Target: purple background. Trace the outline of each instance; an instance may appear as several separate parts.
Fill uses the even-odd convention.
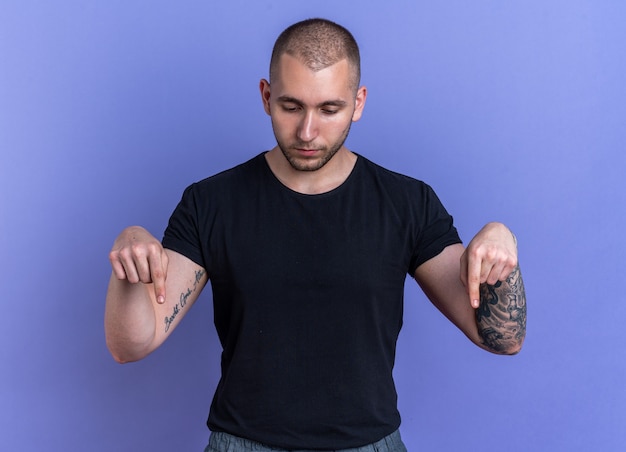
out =
[[[203,450],[208,434],[204,423],[217,377],[219,348],[213,328],[208,290],[166,345],[142,362],[121,366],[113,362],[105,347],[103,332],[104,297],[110,271],[107,255],[115,235],[126,225],[143,224],[159,237],[185,186],[272,147],[273,136],[256,88],[266,73],[273,39],[290,23],[312,16],[326,16],[351,28],[363,50],[363,82],[370,90],[363,120],[353,127],[348,146],[383,165],[430,182],[454,216],[465,241],[489,220],[503,220],[517,233],[529,304],[528,336],[523,352],[515,358],[492,356],[474,347],[431,306],[414,283],[408,280],[405,326],[400,338],[396,374],[403,422],[402,433],[409,450],[616,451],[626,448],[626,346],[624,271],[626,92],[626,3],[618,1],[418,1],[358,2],[318,1],[311,5],[293,1],[59,1],[5,0],[0,3],[0,425],[3,451],[136,451]]]

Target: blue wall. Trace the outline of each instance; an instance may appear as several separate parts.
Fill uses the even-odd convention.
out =
[[[417,1],[361,2],[228,1],[68,1],[3,0],[0,4],[0,417],[3,451],[142,451],[203,450],[208,433],[204,424],[218,372],[218,346],[212,323],[208,290],[167,344],[144,361],[123,367],[115,364],[105,348],[103,333],[104,297],[110,271],[107,255],[115,235],[126,225],[142,224],[160,236],[184,186],[273,147],[273,137],[257,91],[258,79],[266,77],[270,48],[279,32],[294,21],[313,16],[329,17],[351,28],[363,48],[363,82],[370,89],[364,119],[353,127],[349,147],[388,167],[430,182],[454,216],[465,241],[489,220],[503,220],[517,233],[529,304],[528,340],[517,357],[495,357],[475,348],[431,306],[413,282],[407,281],[406,323],[400,338],[396,372],[403,421],[402,434],[410,450],[615,451],[626,448],[626,392],[624,263],[626,98],[626,3],[619,1]]]

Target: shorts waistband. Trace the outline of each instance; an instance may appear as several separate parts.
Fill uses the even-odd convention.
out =
[[[205,448],[205,452],[305,452],[321,452],[305,449],[283,449],[270,446],[251,440],[243,438],[224,432],[212,432],[209,441],[209,445]],[[396,431],[376,442],[361,447],[346,449],[337,449],[333,452],[406,452],[407,449],[402,441],[399,430]]]

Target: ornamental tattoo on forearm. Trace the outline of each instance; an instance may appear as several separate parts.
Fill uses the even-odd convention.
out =
[[[519,266],[517,266],[504,282],[499,281],[495,285],[481,284],[480,289],[480,305],[476,312],[476,317],[479,333],[485,346],[496,353],[506,353],[512,350],[518,350],[525,336],[526,328],[526,299],[524,286]]]

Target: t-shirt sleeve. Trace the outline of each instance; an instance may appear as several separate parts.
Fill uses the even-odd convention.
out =
[[[170,249],[183,255],[204,268],[206,268],[200,241],[197,198],[194,184],[188,187],[184,192],[181,200],[170,217],[162,242],[164,248]]]
[[[420,265],[441,253],[447,246],[462,242],[453,223],[453,217],[448,213],[438,197],[430,186],[424,184],[423,189],[423,208],[420,213],[420,226],[416,246],[413,253],[409,269],[411,276]]]

